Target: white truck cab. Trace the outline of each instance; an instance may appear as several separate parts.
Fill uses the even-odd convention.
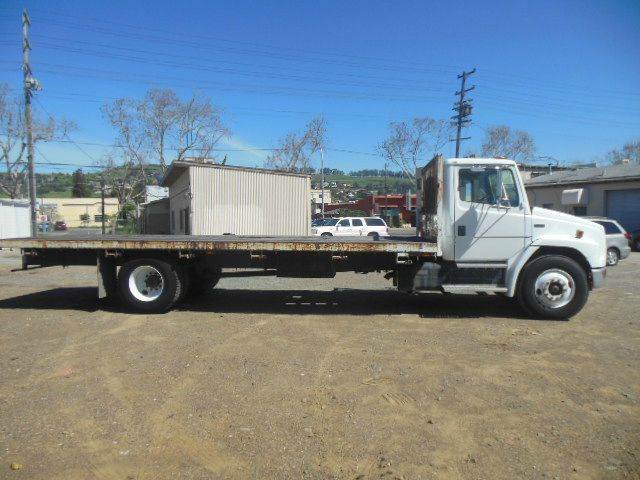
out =
[[[424,275],[415,275],[414,289],[427,289],[436,284],[445,291],[471,290],[500,292],[510,297],[517,297],[528,311],[546,317],[565,318],[579,311],[586,301],[590,289],[600,285],[606,274],[606,242],[603,228],[585,219],[529,205],[524,185],[515,162],[510,160],[486,158],[458,158],[444,159],[437,157],[417,173],[418,195],[417,209],[418,233],[423,239],[438,242],[440,262],[423,264]]]

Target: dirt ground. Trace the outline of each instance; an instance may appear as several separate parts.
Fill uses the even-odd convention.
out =
[[[164,315],[134,315],[95,306],[95,270],[85,267],[40,269],[9,274],[19,264],[16,252],[0,252],[0,479],[206,479],[217,478],[456,479],[597,479],[640,478],[640,253],[610,269],[605,287],[593,293],[585,310],[569,322],[528,320],[513,303],[495,296],[406,296],[393,290],[381,276],[342,274],[333,280],[301,280],[262,278],[225,278],[213,294]]]

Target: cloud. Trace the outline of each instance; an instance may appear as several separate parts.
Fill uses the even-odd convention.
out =
[[[258,159],[262,163],[265,161],[270,152],[269,150],[263,150],[250,144],[239,138],[234,136],[232,137],[222,139],[220,143],[222,148],[226,148],[239,151],[235,152],[228,152],[230,158],[244,157],[248,161]]]

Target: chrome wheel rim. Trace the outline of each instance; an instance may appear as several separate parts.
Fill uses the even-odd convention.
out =
[[[550,269],[541,273],[537,278],[534,287],[534,294],[539,303],[549,308],[555,309],[563,307],[570,303],[575,295],[575,284],[571,275],[564,271],[559,269]]]
[[[144,302],[150,302],[159,298],[164,288],[164,280],[162,274],[154,267],[147,265],[143,265],[135,268],[131,273],[129,277],[129,289],[132,295],[138,300]]]
[[[609,265],[614,265],[617,261],[617,254],[615,251],[611,250],[610,249],[607,253],[607,260]]]

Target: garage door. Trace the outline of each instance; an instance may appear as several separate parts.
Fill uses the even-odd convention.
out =
[[[606,215],[611,218],[618,220],[624,227],[628,231],[640,229],[640,189],[631,189],[627,190],[612,190],[606,191]]]

